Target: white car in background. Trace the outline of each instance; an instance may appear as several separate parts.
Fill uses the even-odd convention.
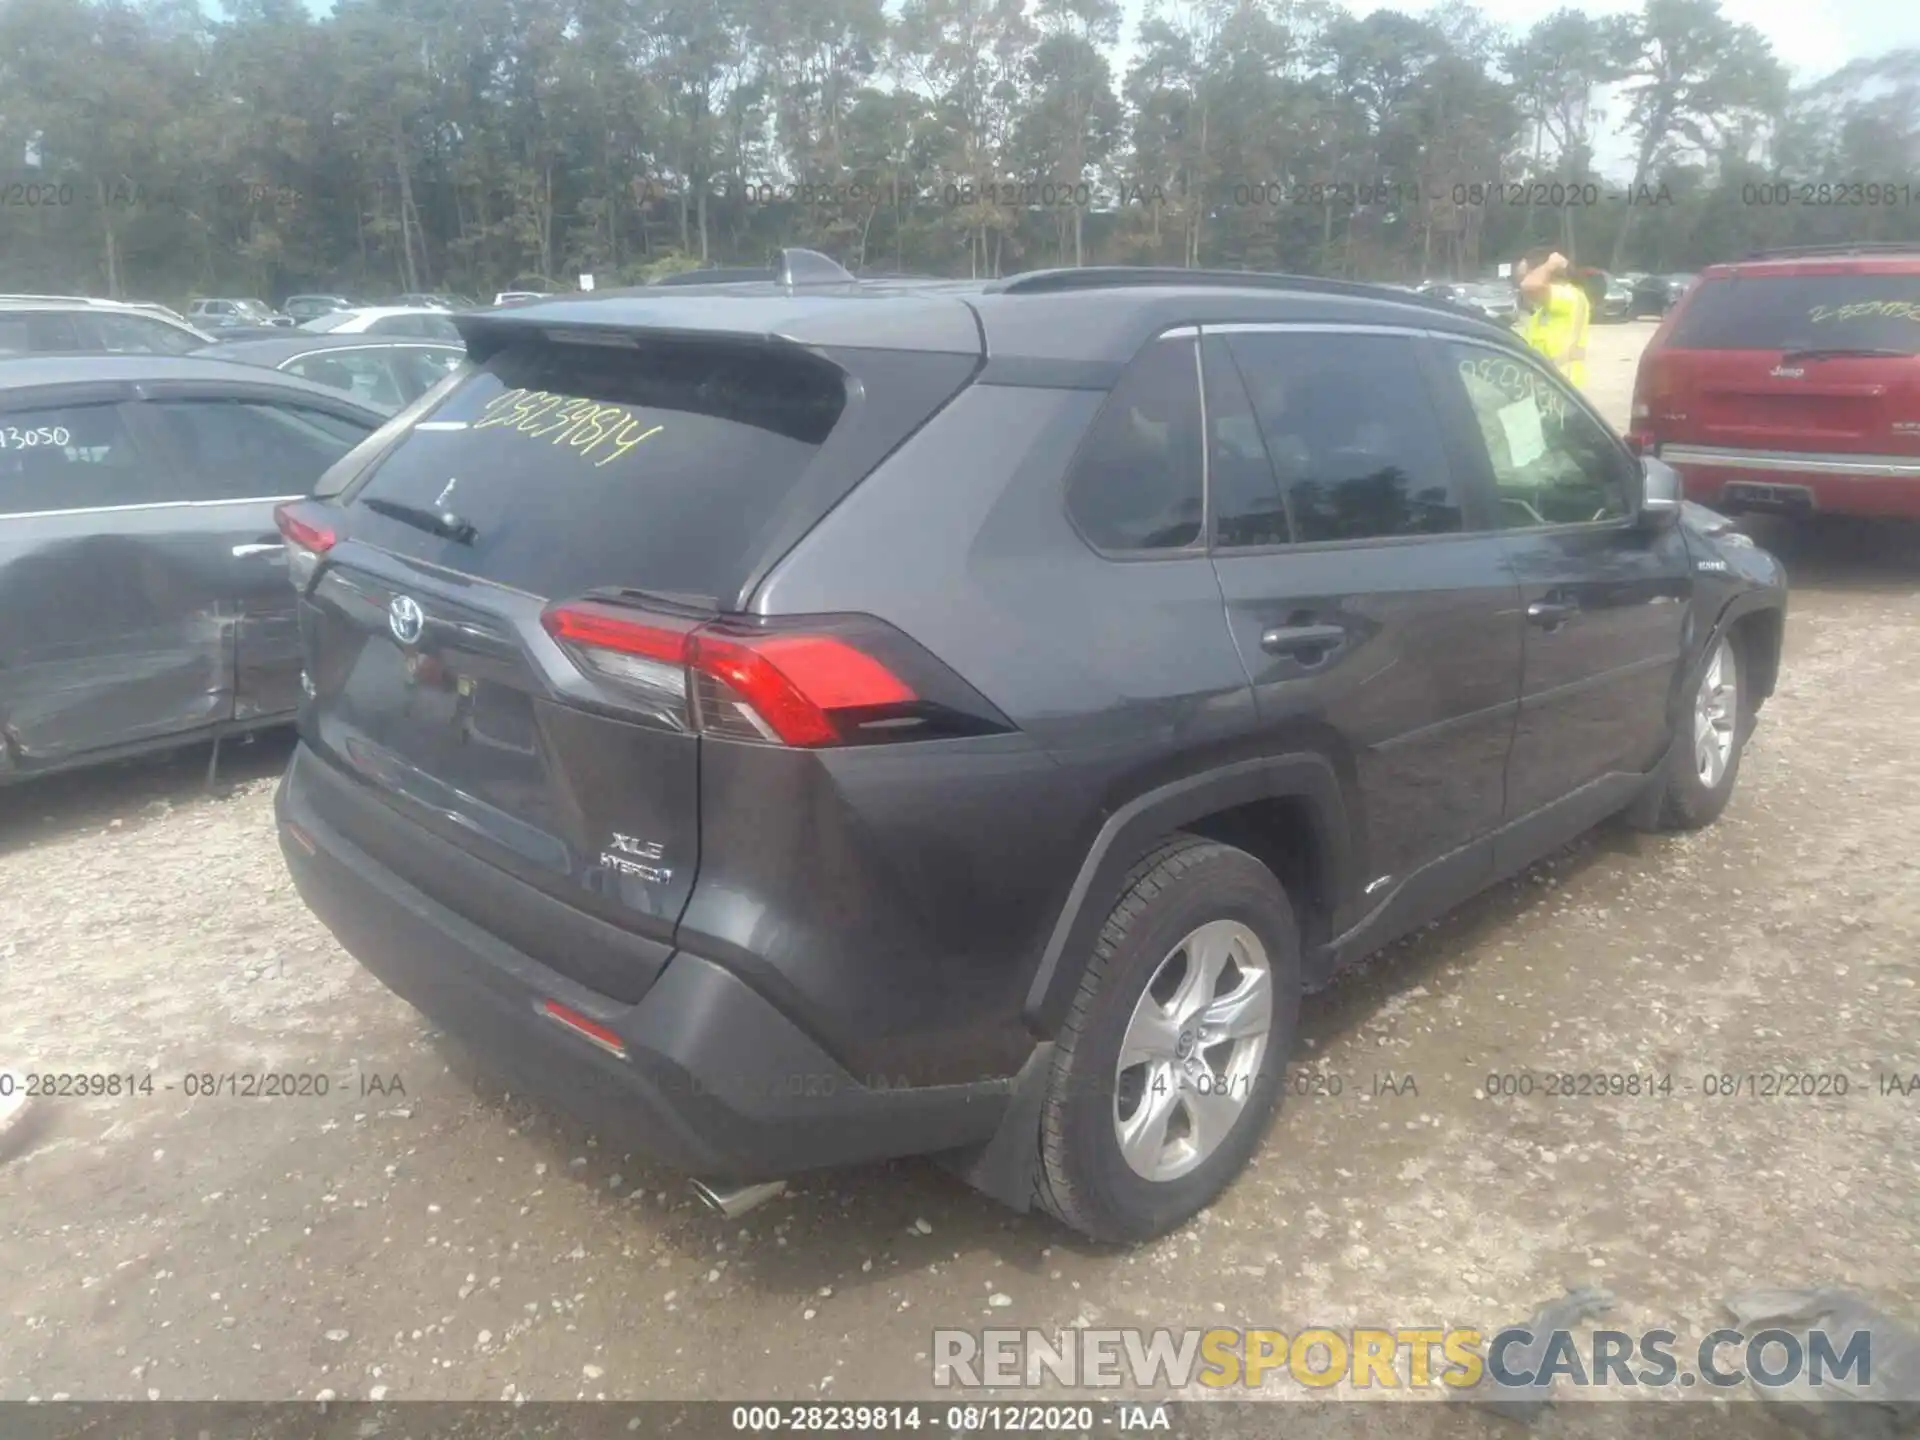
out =
[[[308,332],[341,335],[368,335],[449,341],[463,344],[459,331],[445,310],[422,307],[369,307],[326,314],[305,322],[300,328]]]
[[[493,304],[498,306],[525,301],[549,298],[551,292],[517,291],[500,292],[494,297]]]
[[[0,355],[27,354],[188,354],[214,343],[217,337],[172,316],[164,307],[110,301],[87,297],[39,297],[0,295]]]

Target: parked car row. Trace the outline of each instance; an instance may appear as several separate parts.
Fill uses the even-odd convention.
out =
[[[225,329],[237,327],[289,327],[295,322],[291,316],[275,310],[264,302],[256,299],[232,298],[201,298],[190,302],[187,317],[190,322],[204,329]]]
[[[1429,281],[1411,288],[1417,293],[1476,310],[1499,323],[1511,325],[1521,318],[1514,285],[1509,279],[1473,282]],[[1621,278],[1611,277],[1597,271],[1588,271],[1581,278],[1592,300],[1591,319],[1598,323],[1622,322],[1634,318],[1634,290]]]
[[[1428,281],[1414,288],[1414,293],[1460,306],[1484,315],[1498,323],[1511,325],[1518,317],[1518,306],[1513,284],[1496,280],[1479,282]]]
[[[0,356],[83,353],[186,354],[212,343],[212,336],[159,307],[141,306],[77,297],[21,297],[0,297]]]
[[[1658,274],[1632,272],[1618,277],[1630,293],[1629,316],[1634,319],[1663,316],[1674,307],[1697,277],[1692,273]]]
[[[303,323],[334,312],[374,308],[370,302],[356,301],[337,295],[296,295],[288,298],[282,309],[298,323]],[[477,308],[479,303],[463,295],[434,293],[411,293],[401,295],[389,301],[376,302],[381,307],[455,312]]]
[[[331,312],[306,328],[252,327],[205,331],[150,308],[82,298],[0,298],[0,357],[84,355],[194,355],[275,369],[344,390],[370,406],[399,410],[464,360],[464,348],[458,330],[444,312],[422,309]]]
[[[312,333],[342,335],[369,335],[433,339],[459,343],[460,333],[450,313],[439,308],[412,306],[371,307],[326,313],[306,322],[299,328]]]
[[[390,412],[402,409],[463,363],[466,354],[462,343],[425,340],[369,338],[361,335],[285,334],[281,336],[217,346],[198,352],[205,357],[263,366],[348,393],[368,406]]]

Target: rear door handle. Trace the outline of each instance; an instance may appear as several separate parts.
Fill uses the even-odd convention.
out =
[[[1268,654],[1297,656],[1305,663],[1318,663],[1326,654],[1312,654],[1316,651],[1330,653],[1346,641],[1346,631],[1338,625],[1304,625],[1271,628],[1265,631],[1261,638],[1261,646]]]
[[[1573,602],[1544,599],[1528,605],[1527,612],[1529,621],[1548,630],[1555,630],[1579,614],[1579,606]]]
[[[237,545],[232,548],[231,553],[234,558],[246,558],[266,554],[284,552],[284,542],[280,543],[258,543]]]

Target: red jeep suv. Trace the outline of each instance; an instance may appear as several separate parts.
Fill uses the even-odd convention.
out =
[[[1680,471],[1689,498],[1720,510],[1920,518],[1920,245],[1858,246],[1773,252],[1707,268],[1660,325],[1639,362],[1629,441]]]

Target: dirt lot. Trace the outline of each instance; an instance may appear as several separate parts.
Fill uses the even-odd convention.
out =
[[[1722,1324],[1721,1296],[1757,1284],[1856,1286],[1894,1313],[1920,1319],[1920,1099],[1880,1093],[1879,1076],[1920,1072],[1920,540],[1882,529],[1814,538],[1756,529],[1785,556],[1795,584],[1784,671],[1722,823],[1687,839],[1599,833],[1380,958],[1309,1003],[1307,1068],[1343,1079],[1341,1095],[1291,1099],[1251,1174],[1187,1231],[1131,1255],[1086,1248],[1041,1219],[1007,1215],[923,1163],[811,1180],[738,1224],[721,1223],[690,1200],[683,1179],[622,1157],[498,1092],[340,952],[295,898],[274,846],[269,800],[285,745],[267,741],[237,753],[216,791],[201,788],[204,755],[49,782],[0,795],[0,1066],[152,1074],[171,1091],[38,1105],[0,1157],[0,1399],[81,1398],[930,1397],[933,1326],[1505,1324],[1571,1285],[1603,1283],[1620,1297],[1611,1323],[1701,1334]],[[1490,1071],[1671,1073],[1671,1095],[1636,1099],[1483,1098]],[[186,1075],[272,1069],[333,1076],[328,1098],[188,1098]],[[1702,1076],[1844,1074],[1849,1094],[1810,1099],[1705,1096]],[[1621,423],[1643,325],[1596,331],[1593,389]]]

